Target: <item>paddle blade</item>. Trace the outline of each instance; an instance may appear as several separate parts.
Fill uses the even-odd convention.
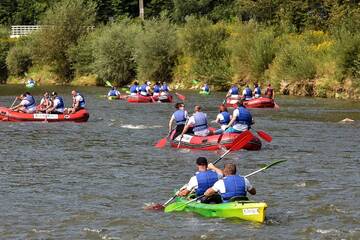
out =
[[[268,134],[266,132],[259,130],[261,131],[257,131],[257,134],[263,139],[268,142],[271,142],[272,141],[272,137]]]
[[[178,98],[183,101],[187,98],[186,97],[178,93],[175,93]]]
[[[105,81],[105,84],[110,87],[113,87],[111,83],[109,81]]]
[[[165,207],[164,212],[167,212],[165,213],[169,212],[178,211],[182,211],[186,208],[187,204],[183,203],[175,202],[176,203],[172,203]]]
[[[149,210],[158,211],[162,211],[164,210],[164,206],[162,204],[158,203],[151,203],[153,204],[149,204],[144,207],[144,210]]]
[[[280,163],[288,161],[286,160],[278,160],[280,161],[276,161],[270,164],[263,168],[266,169],[267,169]]]
[[[157,148],[161,148],[165,147],[165,146],[167,142],[167,137],[166,137],[162,139],[157,142],[155,146]]]
[[[279,105],[276,103],[275,103],[274,107],[276,111],[279,111],[280,109]]]
[[[234,141],[232,145],[229,150],[234,151],[240,150],[241,149],[252,140],[254,136],[253,135],[250,131],[247,130],[239,135]]]

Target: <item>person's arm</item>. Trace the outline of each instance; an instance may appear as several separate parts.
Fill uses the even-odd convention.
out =
[[[232,125],[235,121],[237,117],[236,114],[235,109],[232,116],[232,117],[230,121],[226,127],[226,129],[230,127],[231,125],[232,127]]]
[[[207,197],[211,196],[219,192],[221,192],[220,189],[220,185],[222,184],[222,180],[217,180],[219,181],[215,182],[213,186],[209,188],[205,191],[204,195]]]
[[[223,176],[224,175],[222,170],[216,167],[211,163],[208,164],[208,169],[215,171],[218,175],[222,175]]]
[[[172,115],[169,121],[169,134],[171,132],[172,128],[172,124],[175,118],[174,119],[174,115]]]
[[[219,123],[220,119],[220,114],[218,114],[215,120],[214,121],[214,122]]]
[[[181,139],[184,133],[185,134],[192,125],[193,123],[194,125],[195,121],[193,117],[190,117],[181,134]]]
[[[245,185],[247,192],[248,192],[252,195],[255,195],[256,193],[256,189],[251,185],[250,181],[246,178],[244,178],[245,180]]]
[[[197,181],[196,176],[192,176],[194,177],[191,177],[188,183],[184,186],[180,190],[177,194],[178,196],[182,196],[183,197],[188,195],[193,189],[197,188]]]

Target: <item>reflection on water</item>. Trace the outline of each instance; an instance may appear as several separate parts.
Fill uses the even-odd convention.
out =
[[[253,239],[360,239],[360,208],[356,201],[360,197],[359,170],[360,152],[359,148],[360,102],[292,97],[279,98],[280,111],[264,110],[253,110],[257,130],[264,130],[274,138],[272,144],[264,143],[264,148],[258,152],[240,152],[232,153],[218,165],[231,161],[238,164],[241,174],[247,174],[272,161],[286,159],[286,163],[250,177],[259,192],[253,199],[268,202],[268,208],[266,224],[257,224],[235,220],[208,219],[187,213],[166,214],[159,212],[147,212],[142,209],[145,203],[166,201],[171,195],[173,190],[183,185],[195,171],[194,159],[200,155],[205,156],[211,161],[219,158],[216,152],[177,151],[169,148],[157,149],[152,145],[166,135],[168,120],[174,108],[172,104],[131,104],[121,101],[108,101],[100,96],[107,92],[106,88],[89,87],[79,89],[85,94],[90,114],[89,122],[84,124],[66,123],[1,123],[0,178],[1,204],[0,239],[213,239]],[[222,102],[224,93],[217,93],[211,97],[204,97],[188,92],[180,92],[187,96],[186,107],[190,110],[195,103],[201,104],[211,118],[215,118],[218,104]],[[25,90],[21,87],[0,86],[0,106],[10,106],[15,96]],[[71,103],[70,87],[55,87],[56,91],[65,98],[66,103]],[[43,90],[54,90],[46,87],[35,90],[38,100]],[[355,119],[350,123],[337,123],[344,118]]]

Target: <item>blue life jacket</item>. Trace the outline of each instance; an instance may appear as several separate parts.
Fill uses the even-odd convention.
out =
[[[154,85],[153,90],[154,93],[160,93],[160,86],[158,85]]]
[[[261,91],[260,87],[256,87],[255,90],[255,94],[257,94],[261,95]]]
[[[117,96],[117,91],[115,90],[110,90],[108,94],[108,96]]]
[[[208,128],[207,118],[205,114],[202,112],[197,112],[194,116],[195,120],[195,124],[193,128],[193,131],[196,132],[204,130]]]
[[[184,110],[179,110],[181,109],[178,110],[174,112],[174,116],[176,123],[176,125],[180,125],[185,124],[186,121],[185,112]]]
[[[234,87],[231,87],[230,91],[231,89],[231,95],[238,95],[239,93],[239,89],[237,87],[233,86]]]
[[[85,102],[85,98],[83,96],[83,94],[82,96],[79,92],[78,95],[82,97],[82,101],[79,102],[79,107],[84,108],[86,104]]]
[[[206,84],[204,87],[204,91],[207,92],[211,91],[210,90],[209,86]]]
[[[146,89],[148,85],[147,84],[143,84],[142,86],[141,84],[140,91],[143,92],[147,93],[147,89]]]
[[[137,93],[138,91],[138,85],[132,85],[130,88],[130,93]]]
[[[28,109],[35,107],[36,107],[36,103],[34,97],[30,95],[26,95],[25,99],[23,99],[29,101],[29,103],[24,105],[25,108]]]
[[[213,186],[214,184],[218,179],[218,174],[215,172],[211,170],[208,170],[206,171],[197,172],[196,174],[197,182],[198,182],[198,186],[196,191],[196,195],[199,196],[203,195],[207,189]]]
[[[163,84],[161,88],[161,90],[165,92],[169,92],[168,86],[165,84]]]
[[[222,115],[224,119],[222,120],[220,120],[220,124],[223,125],[227,125],[230,121],[230,114],[228,112],[224,111],[225,112],[221,112]]]
[[[252,98],[252,92],[250,88],[248,87],[246,87],[245,90],[245,98]]]
[[[231,176],[227,176],[223,179],[225,186],[225,193],[221,193],[221,196],[224,202],[225,202],[229,201],[232,197],[239,196],[246,196],[246,190],[245,181],[244,177],[237,175],[229,175]]]
[[[235,124],[245,124],[249,126],[251,125],[252,121],[252,116],[249,110],[242,106],[241,105],[238,109],[239,111],[239,115],[236,117]]]
[[[57,96],[54,98],[59,100],[59,103],[55,106],[54,106],[56,111],[62,112],[64,110],[65,104],[64,106],[64,102],[62,98],[63,97]]]

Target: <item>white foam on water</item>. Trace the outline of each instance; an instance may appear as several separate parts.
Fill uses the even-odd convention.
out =
[[[33,232],[38,233],[49,233],[55,231],[53,230],[44,230],[32,229]]]
[[[100,229],[96,229],[84,228],[83,231],[93,232],[98,233],[100,233],[104,230]]]
[[[341,232],[340,231],[335,229],[317,229],[316,232],[322,234],[337,233]]]
[[[295,184],[296,187],[306,187],[306,183],[304,182],[302,183]]]
[[[122,128],[131,129],[145,129],[160,128],[163,126],[159,125],[154,125],[150,126],[142,125],[138,125],[127,124],[119,126]]]

